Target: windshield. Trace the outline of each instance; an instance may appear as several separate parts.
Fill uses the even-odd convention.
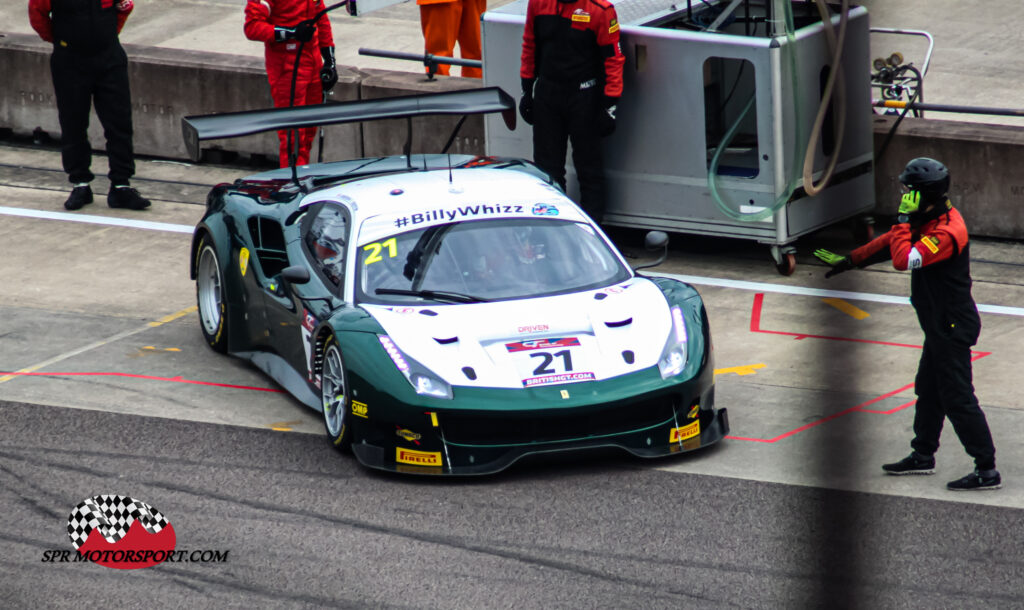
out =
[[[543,296],[598,288],[628,279],[631,274],[592,227],[582,223],[549,219],[514,218],[450,223],[398,234],[358,247],[357,297],[360,302],[383,303],[407,303],[424,300],[446,302],[475,302]]]

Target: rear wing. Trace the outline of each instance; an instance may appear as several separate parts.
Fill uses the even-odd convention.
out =
[[[465,115],[501,112],[506,125],[511,131],[516,125],[515,102],[509,94],[497,87],[477,89],[314,105],[185,117],[182,120],[183,135],[186,147],[192,160],[199,161],[201,154],[199,143],[205,140],[237,137],[270,131],[303,128],[372,120],[407,118],[429,115]]]

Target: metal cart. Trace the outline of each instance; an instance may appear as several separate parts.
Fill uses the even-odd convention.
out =
[[[816,142],[813,163],[815,180],[823,173],[829,155],[839,155],[835,172],[825,189],[812,198],[797,184],[810,133],[822,99],[832,57],[822,21],[813,2],[791,2],[794,27],[787,33],[779,29],[779,1],[728,0],[672,4],[647,0],[621,0],[615,3],[621,27],[621,46],[626,57],[623,98],[620,103],[616,132],[604,141],[608,197],[605,224],[748,239],[768,245],[780,272],[789,275],[795,266],[792,244],[798,237],[870,210],[875,206],[873,168],[868,13],[863,7],[851,7],[847,14],[846,32],[837,79],[845,83],[846,111],[841,118],[830,109]],[[520,53],[527,0],[520,0],[484,14],[482,27],[485,83],[518,93]],[[485,119],[488,154],[532,157],[531,127],[521,124],[511,133],[498,118]],[[571,161],[567,170],[571,197],[578,193]],[[846,122],[840,149],[835,150],[840,119]],[[837,13],[830,20],[837,29],[841,20]]]

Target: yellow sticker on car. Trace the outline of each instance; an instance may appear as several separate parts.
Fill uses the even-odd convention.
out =
[[[674,428],[670,431],[670,443],[679,442],[700,435],[700,421],[698,420],[685,426]]]
[[[352,414],[359,417],[364,418],[368,418],[368,408],[367,404],[362,402],[353,400],[351,403]]]
[[[934,254],[937,254],[939,250],[939,241],[937,237],[931,236],[925,236],[921,238],[921,242]]]
[[[241,275],[244,277],[247,271],[250,254],[248,250],[249,249],[242,247],[239,253],[239,263]]]
[[[396,450],[396,462],[404,464],[408,464],[424,466],[442,466],[441,452],[429,452],[417,451],[398,447]]]

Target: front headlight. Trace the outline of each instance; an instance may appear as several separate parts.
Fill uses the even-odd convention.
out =
[[[417,394],[445,399],[453,399],[453,393],[450,385],[420,363],[404,355],[388,335],[380,335],[379,340],[398,370],[402,373]]]
[[[680,374],[686,366],[688,350],[686,326],[682,310],[679,306],[673,306],[671,310],[672,328],[658,363],[659,370],[663,379]]]

